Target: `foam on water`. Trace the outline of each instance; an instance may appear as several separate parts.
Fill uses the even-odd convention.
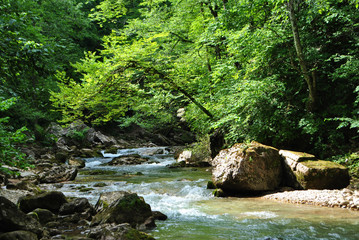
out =
[[[241,213],[246,216],[255,217],[263,219],[266,219],[278,217],[278,215],[272,212],[266,211],[258,211],[254,212],[247,212]]]

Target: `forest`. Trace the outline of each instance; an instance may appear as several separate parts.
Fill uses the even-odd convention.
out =
[[[0,0],[0,164],[24,168],[28,166],[25,155],[20,151],[22,145],[34,142],[45,145],[53,145],[54,139],[45,131],[50,122],[58,122],[64,125],[80,120],[92,127],[118,126],[124,128],[136,124],[150,131],[165,133],[174,129],[188,129],[201,139],[216,132],[223,134],[226,145],[253,140],[279,148],[310,152],[324,159],[336,156],[335,160],[358,169],[359,129],[359,0],[128,0]]]

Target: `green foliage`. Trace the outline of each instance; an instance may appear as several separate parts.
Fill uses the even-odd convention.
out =
[[[85,128],[81,130],[72,129],[70,130],[69,131],[66,136],[67,137],[75,141],[82,142],[86,137],[86,135],[90,128],[86,127],[88,128]]]
[[[206,136],[198,137],[197,142],[196,142],[186,149],[192,152],[192,156],[195,161],[203,161],[207,159],[207,160],[211,158],[210,142],[210,138],[209,135],[204,135]]]
[[[82,60],[73,65],[82,76],[81,82],[62,72],[58,72],[59,89],[51,92],[53,105],[63,116],[62,122],[71,122],[77,119],[96,125],[117,120],[122,127],[134,123],[149,128],[176,125],[176,109],[185,107],[185,119],[193,131],[205,135],[217,129],[224,131],[228,145],[248,140],[254,140],[278,147],[288,147],[319,154],[329,154],[356,139],[352,130],[357,128],[357,107],[352,103],[358,100],[354,92],[358,81],[359,53],[357,49],[359,34],[357,1],[336,1],[332,0],[310,1],[294,1],[295,15],[303,55],[300,59],[294,45],[293,34],[286,1],[241,0],[216,1],[181,0],[131,1],[103,0],[93,10],[91,17],[103,25],[109,23],[114,30],[103,38],[103,48],[96,52],[88,52]],[[307,108],[309,85],[305,77],[310,76],[315,87],[316,108]],[[301,61],[306,63],[309,72],[303,73]],[[334,119],[343,122],[338,130],[336,122],[323,120]]]
[[[351,175],[357,177],[355,178],[359,178],[359,153],[357,152],[353,153],[348,153],[343,155],[333,156],[327,160],[329,160],[338,163],[345,166],[349,168],[349,171]]]
[[[16,167],[20,168],[25,169],[31,166],[26,159],[25,154],[21,153],[21,152],[18,146],[26,142],[27,141],[27,137],[24,132],[28,130],[24,127],[14,130],[8,126],[9,118],[5,117],[6,118],[0,118],[0,171],[8,174],[12,174],[14,173],[4,166],[5,165],[12,167]],[[10,108],[14,104],[16,100],[15,98],[7,99],[0,98],[0,111],[4,111]]]

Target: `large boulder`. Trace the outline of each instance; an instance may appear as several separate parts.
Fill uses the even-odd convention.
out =
[[[244,143],[240,144],[236,144],[231,148],[222,150],[215,158],[212,163],[214,167],[212,173],[213,181],[216,186],[229,193],[260,191],[274,190],[281,184],[281,172],[282,174],[281,159],[277,149],[256,142],[252,142],[249,144]]]
[[[42,231],[40,223],[35,219],[27,215],[18,208],[14,203],[2,196],[0,196],[0,233],[4,233],[9,232],[21,230],[28,231],[37,235],[38,236],[42,236]],[[7,239],[3,235],[1,239]],[[27,235],[33,235],[32,233]],[[17,239],[23,239],[22,237]],[[33,238],[28,238],[31,239]]]
[[[32,196],[27,196],[20,198],[18,203],[19,207],[23,212],[27,213],[32,211],[38,208],[46,209],[49,210],[54,213],[58,213],[60,209],[60,208],[63,204],[67,203],[67,199],[66,198],[62,192],[53,191],[51,192],[47,192],[45,193]]]
[[[52,166],[51,168],[45,169],[39,173],[39,177],[40,183],[56,183],[66,181],[71,181],[75,179],[77,175],[78,171],[76,167],[65,165],[60,165],[58,166]]]
[[[297,152],[285,150],[280,150],[280,154],[284,160],[284,177],[285,185],[292,187],[296,189],[339,189],[344,188],[349,185],[350,181],[349,173],[347,168],[339,164],[329,161],[317,160],[315,156],[307,153]]]
[[[137,194],[121,191],[110,195],[107,198],[105,193],[101,195],[96,206],[97,209],[101,209],[94,217],[92,221],[92,225],[95,226],[100,224],[111,223],[119,224],[124,223],[129,223],[133,228],[142,229],[147,229],[155,227],[154,220],[150,205],[148,204],[141,198]],[[113,199],[114,195],[118,198],[116,200],[110,203],[106,201]]]

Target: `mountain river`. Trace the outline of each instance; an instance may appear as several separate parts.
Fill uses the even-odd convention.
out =
[[[94,205],[102,192],[123,190],[134,192],[143,197],[153,210],[161,211],[169,217],[167,221],[156,221],[157,228],[148,232],[157,239],[166,240],[212,240],[249,239],[359,239],[359,212],[352,211],[345,209],[336,209],[312,206],[281,203],[259,198],[216,198],[212,196],[212,190],[206,189],[207,182],[211,179],[210,169],[198,168],[168,168],[166,165],[176,162],[164,147],[152,148],[122,149],[115,154],[104,153],[102,158],[87,158],[85,170],[105,170],[103,175],[85,175],[80,173],[74,182],[58,185],[52,185],[51,187],[61,191],[67,196],[88,198]],[[137,154],[150,158],[149,162],[140,165],[106,166],[101,164],[111,161],[114,157],[129,154]]]

